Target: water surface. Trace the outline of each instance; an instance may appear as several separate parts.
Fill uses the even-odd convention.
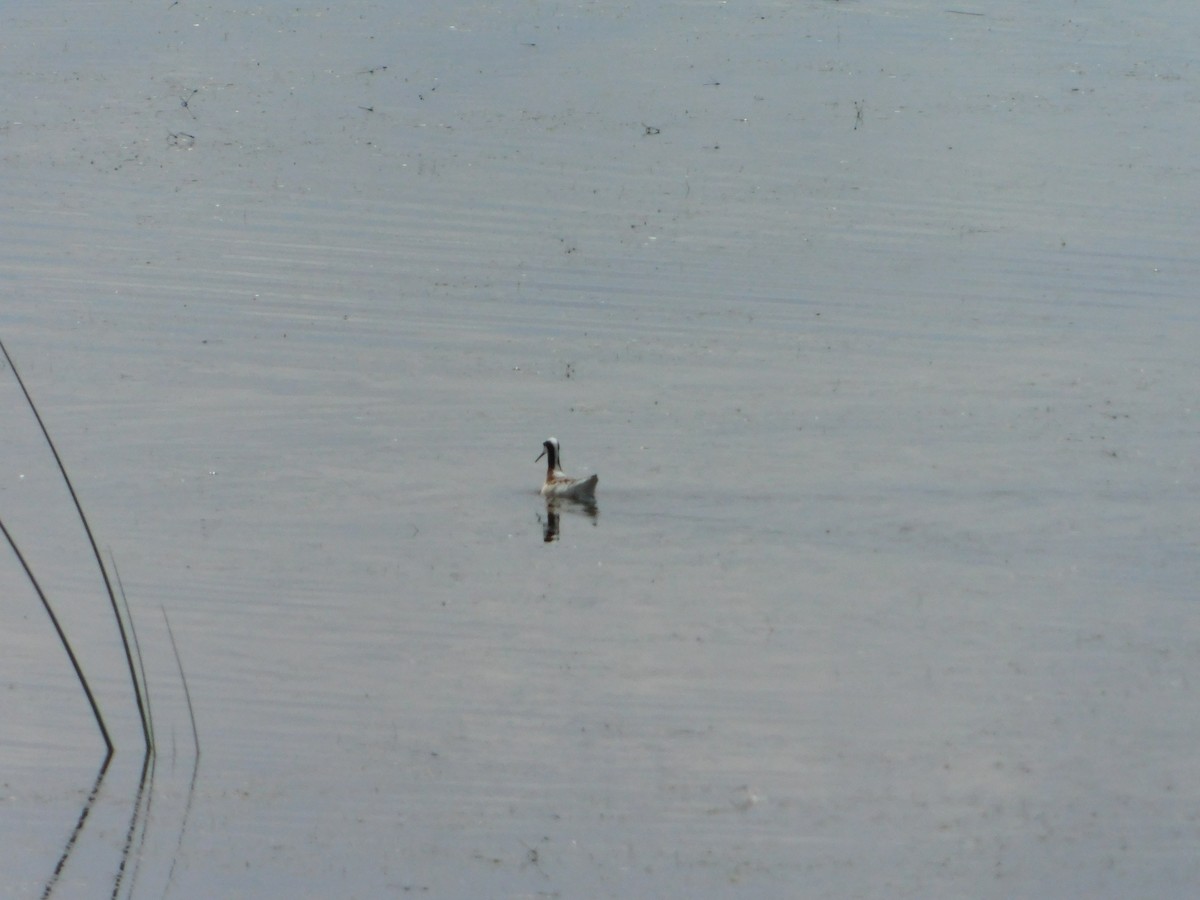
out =
[[[6,461],[0,510],[72,625],[117,733],[118,752],[54,896],[294,896],[1182,896],[1197,887],[1196,538],[1196,181],[1191,7],[1165,3],[1135,17],[1115,3],[1061,11],[1030,3],[953,10],[920,2],[619,6],[353,3],[330,9],[266,2],[249,9],[184,1],[170,6],[9,4],[3,13],[2,330],[70,470],[102,545],[118,562],[157,697],[160,750],[153,805],[126,874],[116,875],[141,763],[136,720],[112,626],[72,510],[9,372],[3,374]],[[43,892],[93,786],[103,747],[23,573],[4,561],[4,868],[12,897]],[[551,543],[534,456],[553,433],[573,474],[600,473],[597,516],[564,509]],[[194,792],[188,718],[162,611],[180,643],[203,748]]]

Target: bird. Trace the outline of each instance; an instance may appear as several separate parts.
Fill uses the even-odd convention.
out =
[[[569,477],[560,469],[561,451],[557,438],[551,437],[543,442],[544,451],[534,461],[539,461],[543,456],[547,457],[547,475],[540,492],[545,498],[561,498],[589,502],[594,502],[594,494],[599,475],[594,474],[587,478],[579,479]]]

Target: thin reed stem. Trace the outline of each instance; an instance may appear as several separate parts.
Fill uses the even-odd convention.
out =
[[[89,523],[65,466],[15,363],[0,339],[0,351],[8,363],[55,460],[75,507],[100,571],[122,642],[142,726],[144,739],[148,753],[152,746],[152,738],[143,696],[139,687],[129,638],[118,609],[115,593]],[[68,651],[96,712],[110,755],[113,747],[85,680],[82,679],[82,673],[48,604],[45,604]],[[10,537],[9,542],[16,549]]]
[[[144,700],[144,711],[143,731],[148,737],[146,751],[149,756],[155,754],[157,749],[154,731],[154,719],[150,692],[142,653],[134,619],[131,612],[116,562],[110,551],[110,560],[117,585],[133,642],[141,683],[135,681],[135,693],[139,693]],[[143,709],[139,704],[139,712]]]
[[[0,529],[21,565],[43,606],[55,630],[75,672],[93,713],[106,746],[106,764],[115,750],[100,709],[72,646],[38,580],[32,571],[24,555],[21,551],[4,523],[0,519]]]
[[[140,686],[135,682],[135,691],[140,690],[144,697],[147,722],[142,723],[150,736],[145,752],[137,790],[119,866],[113,889],[112,900],[117,899],[132,857],[133,867],[129,875],[127,896],[133,898],[141,867],[154,795],[154,784],[157,762],[157,746],[152,698],[136,626],[115,558],[110,551],[109,557],[124,613],[128,623],[140,676]]]
[[[194,800],[198,778],[199,764],[201,752],[193,705],[190,692],[173,631],[164,606],[160,606],[171,643],[186,701],[193,735],[194,754],[191,778],[175,851],[163,893],[164,899],[174,885],[174,877]]]
[[[193,734],[196,765],[197,770],[201,752],[192,699],[176,641],[165,607],[161,607],[164,620],[172,647],[183,688]],[[193,775],[193,784],[195,780],[195,769]]]

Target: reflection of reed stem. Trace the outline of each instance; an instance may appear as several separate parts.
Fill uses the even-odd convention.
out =
[[[82,808],[78,821],[66,843],[51,877],[45,886],[41,896],[42,900],[46,900],[51,896],[59,878],[64,870],[69,857],[81,833],[97,797],[112,758],[111,750],[105,758],[98,772],[92,789]]]
[[[118,897],[140,824],[139,850],[145,844],[153,794],[153,781],[156,758],[153,753],[147,752],[144,757],[134,804],[111,894],[112,899]],[[140,868],[142,855],[139,851],[126,895],[131,899],[134,895],[134,888]]]

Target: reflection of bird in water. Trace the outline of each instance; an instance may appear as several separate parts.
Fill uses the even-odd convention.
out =
[[[543,534],[544,542],[549,543],[558,539],[560,529],[558,508],[556,502],[548,500],[546,506],[546,510],[547,516],[543,526]]]
[[[567,476],[560,468],[561,453],[558,439],[551,437],[543,442],[544,450],[535,461],[540,460],[543,456],[547,456],[547,475],[540,494],[548,498],[560,498],[578,501],[594,501],[595,488],[598,482],[598,475],[594,474],[585,479],[577,479]]]
[[[544,541],[548,543],[558,539],[560,528],[560,509],[564,509],[569,512],[582,515],[592,520],[594,527],[598,518],[598,508],[594,498],[590,496],[572,500],[565,503],[561,499],[553,497],[546,497],[546,518],[543,524],[543,533]]]

